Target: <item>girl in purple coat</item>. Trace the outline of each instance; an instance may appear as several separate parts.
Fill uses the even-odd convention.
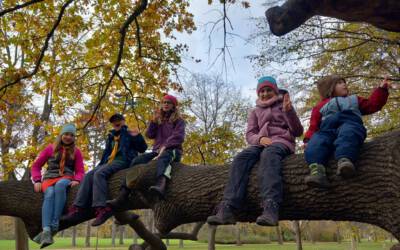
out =
[[[157,160],[157,164],[156,185],[150,187],[149,190],[160,198],[164,199],[166,190],[167,180],[171,178],[171,162],[180,162],[182,154],[182,146],[185,136],[185,122],[181,117],[179,112],[177,98],[171,95],[165,95],[161,102],[161,108],[156,110],[150,122],[146,132],[146,136],[151,139],[154,139],[154,143],[152,151],[138,156],[132,161],[130,167],[140,164],[144,164],[149,162],[152,160]],[[108,203],[115,208],[122,207],[125,200],[129,198],[130,191],[124,182],[121,188],[119,196]]]
[[[282,160],[288,155],[294,153],[295,147],[295,137],[301,136],[303,132],[303,128],[295,111],[291,104],[289,95],[286,91],[278,89],[275,78],[266,76],[259,79],[257,87],[258,98],[256,102],[256,108],[251,111],[248,118],[248,124],[246,134],[246,140],[250,146],[245,149],[236,156],[233,162],[230,170],[229,179],[224,191],[223,200],[220,205],[217,214],[208,217],[207,222],[212,225],[224,225],[237,223],[233,213],[243,208],[246,196],[246,189],[248,185],[250,173],[255,164],[259,161],[258,175],[259,177],[259,187],[262,200],[263,213],[257,218],[256,224],[266,226],[277,226],[279,218],[279,207],[282,200],[282,185],[281,170]]]

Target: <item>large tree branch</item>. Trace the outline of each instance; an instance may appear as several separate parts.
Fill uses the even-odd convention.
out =
[[[290,156],[284,161],[283,173],[284,189],[284,201],[281,207],[280,214],[280,220],[320,220],[353,221],[363,222],[380,226],[393,234],[398,240],[400,237],[400,130],[396,130],[375,138],[362,147],[359,161],[355,163],[359,170],[355,178],[344,180],[335,175],[336,165],[334,161],[330,161],[327,173],[333,187],[328,190],[321,190],[307,187],[302,180],[309,172],[302,154]],[[117,173],[109,181],[109,189],[112,198],[118,194],[121,181],[126,176],[130,187],[135,188],[126,204],[126,209],[136,209],[151,208],[154,212],[156,227],[162,235],[167,235],[171,230],[180,225],[200,221],[205,221],[208,216],[212,214],[216,206],[221,200],[230,165],[218,166],[186,166],[179,164],[173,165],[172,179],[168,186],[166,200],[159,201],[148,192],[148,188],[155,183],[156,165],[154,161],[146,165],[143,165]],[[40,231],[42,194],[34,193],[32,185],[28,180],[18,182],[0,182],[0,215],[6,215],[19,217],[25,222],[30,238]],[[245,210],[237,215],[238,221],[253,222],[261,212],[256,166],[252,171],[249,184]],[[87,216],[84,220],[72,222],[61,221],[60,230],[82,222],[93,217],[93,211],[88,211]],[[68,197],[68,203],[71,204],[77,188],[73,188]]]

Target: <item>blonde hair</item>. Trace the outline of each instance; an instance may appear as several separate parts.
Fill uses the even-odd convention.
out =
[[[74,160],[75,154],[75,136],[74,138],[74,142],[68,146],[62,145],[62,135],[58,135],[56,139],[53,145],[54,145],[54,149],[53,153],[56,158],[59,157],[60,151],[61,148],[64,147],[66,151],[67,155],[67,159]]]

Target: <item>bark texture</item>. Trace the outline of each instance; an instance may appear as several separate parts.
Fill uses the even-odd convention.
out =
[[[355,164],[358,168],[358,173],[356,177],[348,180],[344,180],[335,175],[336,165],[334,161],[330,162],[327,173],[333,187],[328,190],[321,190],[307,187],[303,180],[308,173],[308,169],[302,155],[294,155],[287,158],[284,163],[283,173],[284,187],[284,200],[280,212],[280,220],[322,220],[355,221],[373,224],[385,229],[393,234],[398,240],[400,237],[400,130],[396,130],[373,139],[364,145],[361,151],[360,160]],[[229,165],[221,166],[187,166],[179,163],[173,166],[172,180],[168,185],[166,200],[158,201],[147,192],[149,186],[155,183],[156,168],[154,162],[116,173],[109,181],[110,196],[114,197],[118,192],[121,179],[127,176],[129,186],[135,189],[127,203],[127,209],[133,209],[152,208],[154,212],[155,226],[161,234],[166,234],[179,225],[206,220],[207,216],[213,213],[215,207],[221,200],[224,187],[227,181]],[[31,238],[40,231],[41,216],[42,194],[34,193],[32,185],[29,181],[12,182],[0,182],[0,215],[6,215],[19,217],[24,221],[28,233]],[[256,168],[254,167],[248,189],[247,207],[245,211],[237,215],[239,221],[248,222],[254,222],[257,216],[262,212],[257,184]],[[61,230],[81,222],[61,222]],[[68,200],[70,204],[78,188],[73,188],[69,195]],[[142,223],[129,221],[130,226],[142,227]],[[88,213],[87,219],[93,218],[93,213]]]
[[[283,35],[297,28],[310,18],[316,15],[331,17],[353,22],[364,22],[369,23],[377,27],[390,31],[400,32],[400,1],[396,0],[288,0],[281,6],[276,6],[271,8],[266,11],[266,16],[272,33],[279,36]]]

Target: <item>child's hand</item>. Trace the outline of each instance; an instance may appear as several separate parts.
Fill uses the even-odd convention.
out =
[[[36,183],[34,183],[34,191],[38,193],[40,193],[42,190],[42,183],[38,182]]]
[[[72,187],[79,185],[79,182],[77,181],[71,181],[71,183],[69,185]]]
[[[288,111],[292,110],[292,106],[289,94],[287,93],[286,93],[283,98],[283,110],[284,112],[288,112]]]
[[[384,88],[389,88],[387,89],[391,88],[392,84],[388,79],[388,76],[385,76],[384,80],[380,83],[379,87]]]
[[[152,121],[155,122],[156,122],[160,119],[161,115],[160,109],[157,108],[154,112],[153,114]]]
[[[261,145],[266,146],[270,145],[272,144],[272,140],[270,138],[266,137],[261,137],[260,142]]]
[[[153,159],[158,159],[165,150],[165,146],[162,146],[160,149],[158,155]]]

